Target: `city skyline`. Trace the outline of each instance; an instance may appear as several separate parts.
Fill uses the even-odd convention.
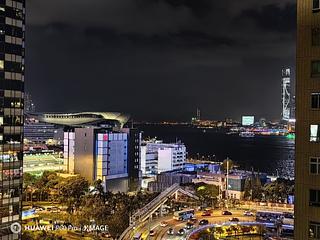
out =
[[[27,23],[28,68],[26,74],[29,81],[25,89],[31,93],[39,111],[47,112],[94,111],[118,111],[131,113],[134,119],[155,121],[160,120],[189,120],[198,106],[206,119],[238,118],[242,115],[254,115],[271,119],[279,119],[281,112],[281,69],[287,67],[295,68],[295,2],[290,0],[280,2],[273,0],[261,2],[247,0],[240,3],[233,1],[216,2],[203,0],[195,2],[185,0],[181,1],[166,0],[160,1],[103,1],[95,0],[95,4],[83,2],[61,1],[33,1],[28,4]],[[73,7],[74,14],[70,15],[66,9]],[[223,99],[227,99],[222,106]]]

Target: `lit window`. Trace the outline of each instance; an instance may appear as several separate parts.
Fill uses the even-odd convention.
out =
[[[314,61],[312,61],[311,66],[311,77],[320,77],[320,61],[318,60]]]
[[[313,28],[312,31],[312,46],[320,46],[320,28]]]
[[[320,126],[318,125],[310,125],[310,142],[318,142],[320,139],[320,130],[319,132]]]
[[[316,12],[320,10],[320,0],[313,0],[313,10],[312,8],[313,12]]]
[[[310,174],[314,174],[316,175],[320,174],[320,158],[317,158],[314,157],[310,158]]]
[[[2,60],[0,60],[0,69],[3,70],[4,68],[4,61]]]
[[[312,239],[320,239],[320,223],[318,222],[310,222],[309,225],[309,237]]]
[[[320,207],[320,190],[315,190],[311,189],[313,190],[309,190],[309,206],[318,207]]]

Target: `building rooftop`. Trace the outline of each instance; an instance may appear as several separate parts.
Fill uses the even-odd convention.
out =
[[[88,125],[102,122],[107,121],[114,121],[120,124],[122,128],[129,120],[131,115],[117,112],[78,112],[76,113],[37,113],[27,114],[31,117],[37,118],[41,122],[49,123],[58,125],[69,126],[77,126]]]

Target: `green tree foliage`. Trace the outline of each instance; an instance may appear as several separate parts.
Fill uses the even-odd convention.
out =
[[[64,240],[66,239],[61,236],[59,236],[51,232],[44,231],[38,232],[28,232],[26,231],[22,233],[22,240]]]
[[[252,173],[251,176],[247,177],[245,181],[244,188],[244,197],[246,200],[250,200],[261,201],[263,194],[263,189],[259,173],[258,174]]]
[[[244,190],[244,198],[247,200],[251,200],[252,198],[252,183],[251,178],[247,178],[245,179]]]
[[[89,182],[83,177],[77,176],[73,177],[71,177],[67,178],[60,182],[59,187],[58,185],[60,198],[62,203],[64,203],[68,206],[68,210],[72,212],[73,211],[77,209],[78,209],[81,204],[81,197],[85,195],[88,191],[89,186]]]
[[[272,202],[286,202],[288,195],[293,195],[294,193],[294,181],[283,179],[277,179],[276,181],[265,184],[263,188],[266,200]]]
[[[207,204],[211,205],[214,200],[215,202],[219,194],[219,190],[218,186],[212,185],[210,184],[200,183],[195,185],[196,194],[200,199],[203,203],[207,203]]]
[[[221,169],[222,171],[227,172],[227,169],[228,167],[230,172],[235,166],[234,162],[232,161],[234,160],[229,159],[225,159],[222,164]]]

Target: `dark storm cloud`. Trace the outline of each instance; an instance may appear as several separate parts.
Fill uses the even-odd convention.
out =
[[[242,14],[237,18],[240,20],[247,18],[251,19],[256,22],[257,25],[262,29],[270,31],[287,32],[291,32],[295,31],[296,25],[296,6],[293,4],[288,4],[284,7],[280,7],[275,4],[271,4],[262,7],[261,9],[250,9],[244,10]]]
[[[282,66],[294,66],[294,40],[295,6],[293,1],[268,0],[264,1],[248,0],[237,1],[191,0],[67,0],[30,0],[28,7],[27,46],[27,76],[26,89],[32,93],[40,111],[114,110],[130,112],[138,119],[189,119],[197,106],[209,118],[238,117],[243,114],[253,114],[277,119],[280,113],[280,74]]]

